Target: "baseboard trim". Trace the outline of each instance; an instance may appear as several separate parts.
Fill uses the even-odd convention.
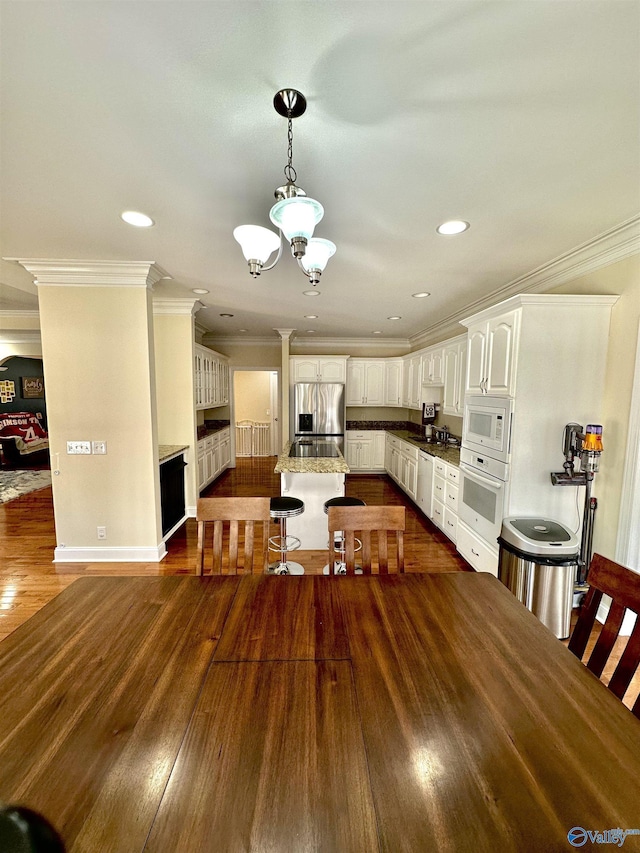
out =
[[[165,556],[167,552],[165,543],[161,542],[157,547],[123,547],[101,548],[96,547],[88,548],[56,547],[54,551],[54,562],[91,562],[160,562]]]

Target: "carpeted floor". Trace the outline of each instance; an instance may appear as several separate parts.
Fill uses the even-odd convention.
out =
[[[51,470],[37,470],[33,471],[21,470],[15,471],[0,471],[0,503],[4,503],[28,493],[51,485]]]

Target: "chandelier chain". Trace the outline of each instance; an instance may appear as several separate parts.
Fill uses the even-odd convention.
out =
[[[289,109],[288,118],[288,162],[284,169],[284,174],[288,182],[295,184],[297,177],[296,171],[292,164],[293,148],[293,135],[291,111]]]

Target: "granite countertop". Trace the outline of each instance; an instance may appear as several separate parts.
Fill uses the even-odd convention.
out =
[[[337,458],[330,457],[302,458],[292,458],[288,456],[292,443],[290,440],[286,444],[277,460],[274,472],[277,474],[284,473],[350,473],[350,469],[341,453]]]
[[[226,421],[212,421],[210,422],[206,422],[204,426],[199,426],[197,432],[197,440],[199,441],[224,429],[230,426],[230,422]]]
[[[158,445],[158,458],[159,462],[162,462],[173,456],[178,455],[179,453],[188,449],[188,445]]]
[[[391,434],[413,445],[421,450],[425,451],[430,455],[439,458],[452,465],[459,466],[460,462],[460,447],[431,444],[421,441],[419,436],[414,432],[407,430],[400,429],[396,430],[388,430]]]

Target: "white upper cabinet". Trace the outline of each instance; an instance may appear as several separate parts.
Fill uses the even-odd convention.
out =
[[[229,401],[229,367],[227,358],[199,344],[195,344],[194,367],[194,396],[196,409],[203,409],[226,405]]]
[[[291,378],[292,383],[307,382],[330,382],[345,383],[347,356],[319,357],[315,356],[309,357],[303,357],[295,356],[290,358]]]
[[[357,406],[380,406],[385,405],[385,362],[381,359],[362,359],[354,358],[349,360],[347,367],[346,405]]]
[[[451,342],[445,345],[443,353],[444,372],[443,409],[444,413],[458,416],[462,416],[464,407],[464,400],[466,367],[467,341],[466,337]]]
[[[486,394],[498,396],[513,396],[515,392],[515,368],[518,340],[520,308],[477,323],[471,322],[468,328],[468,343],[467,368],[465,389],[467,394]]]
[[[401,406],[402,400],[402,392],[403,362],[401,358],[385,360],[385,393],[384,406]]]
[[[410,408],[416,409],[420,408],[421,370],[421,355],[414,355],[412,356],[406,356],[403,360],[403,389],[402,400],[403,406]]]
[[[422,356],[422,376],[421,380],[423,385],[431,385],[442,386],[444,382],[444,351],[443,347],[427,350]]]

